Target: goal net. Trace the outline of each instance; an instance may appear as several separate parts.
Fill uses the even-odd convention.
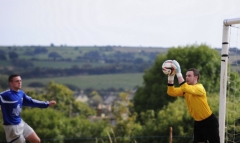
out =
[[[221,63],[221,68],[220,85],[219,108],[219,123],[220,139],[221,143],[235,143],[240,142],[240,75],[239,77],[240,69],[240,18],[236,18],[232,19],[227,19],[223,21],[223,31],[222,40]]]

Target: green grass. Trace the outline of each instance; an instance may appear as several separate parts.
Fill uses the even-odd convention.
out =
[[[130,73],[126,74],[116,74],[96,75],[90,75],[72,76],[66,77],[46,78],[37,78],[27,79],[23,79],[23,88],[26,88],[29,83],[34,82],[40,82],[44,84],[46,84],[50,82],[50,81],[54,81],[55,83],[62,84],[71,84],[76,86],[80,88],[81,89],[92,88],[97,90],[102,89],[107,89],[112,87],[117,89],[122,88],[126,90],[128,90],[132,89],[137,86],[142,86],[143,80],[142,75],[143,77],[143,73]]]

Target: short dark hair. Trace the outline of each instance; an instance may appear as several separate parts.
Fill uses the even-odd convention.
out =
[[[197,80],[201,79],[200,78],[200,74],[198,70],[194,68],[190,68],[190,69],[187,70],[189,71],[193,71],[194,76],[198,76],[198,79]]]
[[[13,78],[18,77],[16,76],[21,76],[17,74],[13,74],[9,76],[8,81],[9,82],[11,82]]]

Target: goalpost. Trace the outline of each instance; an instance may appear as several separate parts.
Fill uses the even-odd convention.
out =
[[[220,83],[220,87],[219,106],[219,128],[220,142],[223,143],[225,142],[226,133],[225,133],[228,129],[226,126],[226,108],[228,103],[227,98],[228,94],[227,96],[228,90],[227,92],[228,87],[228,83],[229,75],[228,71],[229,57],[229,47],[233,45],[230,45],[229,37],[231,36],[230,29],[233,25],[240,24],[240,18],[234,18],[232,19],[225,19],[223,22],[222,44],[221,57],[221,68]],[[238,38],[239,40],[240,38],[240,34]],[[240,91],[240,85],[238,88],[239,88]],[[232,142],[236,142],[234,141],[229,141]],[[238,114],[240,115],[240,111]],[[240,104],[239,102],[238,104]],[[239,30],[239,27],[238,28]]]

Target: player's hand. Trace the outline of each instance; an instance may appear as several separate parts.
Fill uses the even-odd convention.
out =
[[[176,70],[177,77],[182,77],[182,75],[180,65],[176,60],[173,60],[172,63],[173,63],[172,67],[173,65]]]
[[[181,73],[181,70],[180,65],[176,60],[172,60],[173,66],[176,70],[176,73]]]
[[[53,106],[57,103],[55,102],[57,101],[53,100],[49,102],[49,106]]]
[[[174,78],[175,74],[173,75],[168,75],[168,81],[174,81]]]

